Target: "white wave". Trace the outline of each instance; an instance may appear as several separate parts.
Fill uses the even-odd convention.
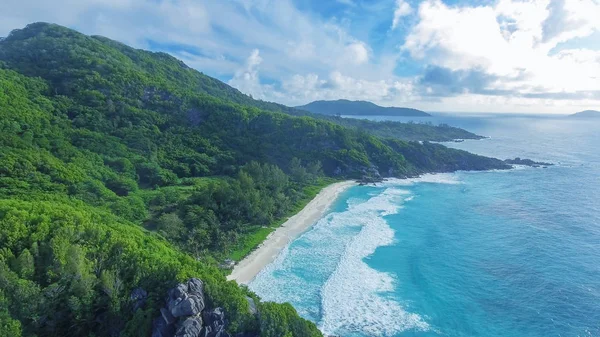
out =
[[[398,178],[389,178],[379,186],[389,187],[400,186],[411,186],[417,183],[425,183],[448,184],[460,184],[462,183],[459,179],[458,175],[454,173],[428,173],[415,178],[400,179]]]
[[[410,192],[395,186],[378,191],[366,198],[351,198],[347,200],[348,207],[347,211],[331,213],[317,222],[313,228],[302,235],[292,245],[288,245],[271,265],[267,266],[248,286],[265,300],[279,302],[292,302],[302,316],[320,322],[319,327],[327,334],[338,334],[342,332],[358,332],[373,336],[389,336],[408,329],[427,330],[428,326],[420,316],[406,312],[398,302],[388,297],[387,293],[393,292],[396,282],[392,275],[372,269],[363,260],[374,253],[378,247],[392,244],[394,240],[394,232],[385,221],[384,216],[398,213],[405,201],[412,199]]]
[[[322,319],[319,325],[322,331],[327,334],[333,334],[345,332],[359,332],[373,336],[389,336],[408,329],[427,330],[429,325],[418,315],[406,312],[399,303],[387,297],[385,293],[393,292],[395,281],[392,275],[372,269],[364,262],[365,258],[373,254],[378,247],[392,244],[394,240],[394,232],[388,225],[383,216],[397,213],[400,208],[400,204],[409,191],[393,188],[388,188],[381,194],[353,207],[349,211],[355,223],[359,223],[362,227],[358,235],[354,236],[346,245],[344,252],[338,265],[321,290],[322,312]]]

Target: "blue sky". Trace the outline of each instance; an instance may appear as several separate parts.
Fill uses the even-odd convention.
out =
[[[168,52],[195,68],[227,83],[256,98],[297,106],[318,99],[353,99],[368,100],[387,106],[408,106],[430,111],[569,113],[585,109],[600,109],[600,0],[260,0],[3,0],[0,6],[0,36],[34,21],[54,22],[91,34],[103,35],[140,48]]]

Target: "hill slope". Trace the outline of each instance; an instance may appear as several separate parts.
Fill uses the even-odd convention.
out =
[[[267,336],[320,336],[314,325],[298,317],[292,307],[258,303],[258,316],[250,312],[246,296],[255,296],[226,280],[217,266],[225,258],[256,244],[256,235],[293,213],[315,194],[319,186],[336,179],[358,178],[366,174],[401,177],[428,172],[509,168],[503,162],[438,145],[381,138],[365,131],[306,116],[295,117],[277,110],[293,109],[253,100],[221,82],[195,71],[169,55],[138,50],[102,37],[90,37],[60,26],[40,23],[15,31],[0,42],[0,236],[0,330],[0,335],[51,336],[147,336],[163,302],[166,289],[194,275],[205,280],[209,304],[225,308],[228,332]],[[129,295],[139,286],[149,292],[145,307],[134,312]]]
[[[600,111],[592,110],[587,110],[583,111],[570,115],[570,117],[590,118],[600,118]]]
[[[431,115],[419,110],[410,108],[392,107],[385,107],[379,106],[371,102],[363,101],[336,100],[334,101],[315,101],[305,105],[296,107],[298,109],[304,110],[315,113],[327,115],[348,115],[371,116],[410,116],[427,117]]]

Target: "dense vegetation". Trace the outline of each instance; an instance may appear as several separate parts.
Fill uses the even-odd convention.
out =
[[[411,108],[395,107],[383,107],[367,101],[353,101],[342,99],[339,100],[329,101],[315,101],[302,106],[295,107],[298,109],[304,110],[319,114],[330,115],[347,115],[370,116],[400,116],[423,117],[427,117],[431,115],[423,111]]]
[[[0,42],[0,250],[0,336],[147,336],[167,288],[194,275],[206,281],[210,305],[226,308],[229,332],[252,332],[267,336],[320,336],[313,324],[301,319],[289,305],[259,304],[259,315],[250,314],[246,299],[247,291],[228,281],[216,266],[226,257],[241,257],[267,229],[295,211],[316,193],[317,187],[337,179],[358,178],[366,174],[403,177],[421,173],[472,169],[507,168],[503,162],[432,144],[380,138],[362,129],[347,128],[329,121],[281,113],[278,105],[254,100],[216,80],[191,69],[166,54],[137,50],[101,37],[89,37],[56,25],[38,23],[14,32]],[[144,308],[133,312],[129,295],[135,287],[143,287],[151,296]]]

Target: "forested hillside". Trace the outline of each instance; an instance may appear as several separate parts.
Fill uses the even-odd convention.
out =
[[[250,314],[245,290],[226,280],[217,266],[225,257],[245,255],[267,228],[287,217],[309,200],[322,185],[337,179],[358,178],[366,174],[401,177],[422,173],[473,169],[508,168],[503,162],[438,145],[381,138],[359,128],[346,128],[333,122],[283,113],[277,104],[255,101],[221,82],[201,74],[168,55],[137,50],[101,37],[89,37],[57,25],[38,23],[16,31],[0,42],[0,271],[0,336],[148,336],[167,289],[192,276],[205,280],[210,305],[223,307],[228,317],[227,330],[232,333],[246,332],[268,336],[320,336],[313,324],[299,318],[290,306],[258,304],[259,315]],[[141,286],[150,296],[144,308],[133,311],[130,293]]]

